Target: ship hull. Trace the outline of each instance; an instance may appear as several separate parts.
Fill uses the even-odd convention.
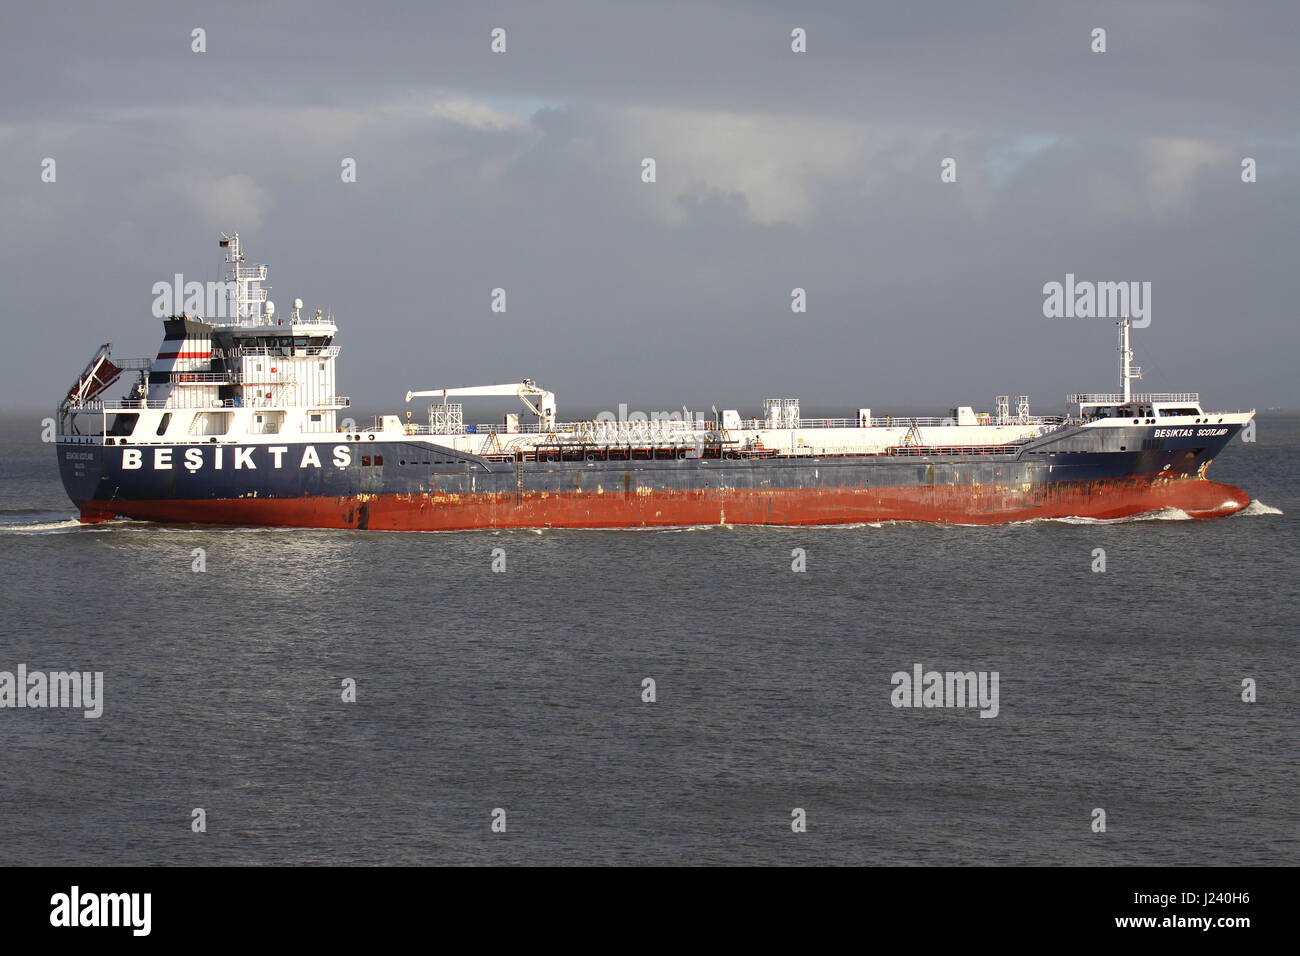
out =
[[[278,445],[139,445],[65,444],[59,457],[64,483],[84,522],[122,517],[159,522],[398,530],[552,527],[645,527],[716,524],[811,525],[893,521],[982,524],[1069,517],[1111,519],[1176,507],[1194,518],[1221,517],[1243,509],[1251,499],[1240,489],[1204,479],[1210,460],[1240,429],[1234,425],[1174,439],[1140,427],[1108,430],[1066,429],[1024,446],[982,454],[954,455],[907,450],[905,454],[741,459],[619,460],[611,449],[566,460],[489,460],[419,440],[285,441]]]
[[[1176,507],[1194,518],[1224,517],[1248,506],[1250,495],[1232,486],[1194,478],[1053,483],[1045,486],[907,487],[880,489],[843,489],[632,493],[363,495],[354,497],[258,498],[89,502],[82,509],[83,522],[122,517],[166,523],[202,523],[400,531],[444,531],[483,528],[621,528],[719,524],[788,526],[909,521],[956,524],[996,524],[1046,518],[1081,517],[1108,520]]]

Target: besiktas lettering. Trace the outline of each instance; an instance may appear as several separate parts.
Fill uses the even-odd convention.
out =
[[[276,470],[282,469],[297,457],[297,468],[322,468],[320,453],[314,445],[303,446],[301,455],[291,455],[289,446],[236,446],[228,449],[223,446],[185,448],[182,457],[178,460],[181,450],[173,447],[135,448],[122,448],[122,470],[141,470],[148,464],[152,470],[171,470],[182,467],[192,473],[209,467],[215,470],[224,470],[227,459],[225,452],[230,451],[231,467],[235,470],[257,470],[258,465],[253,456],[261,447],[267,452],[262,458],[263,466]],[[352,462],[351,448],[345,445],[333,446],[329,462],[337,469],[348,468]],[[213,452],[210,458],[204,455],[208,451]]]

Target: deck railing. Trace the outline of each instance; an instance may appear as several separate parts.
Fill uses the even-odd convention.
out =
[[[151,409],[196,410],[211,409],[216,410],[238,408],[303,408],[314,409],[352,406],[350,396],[335,396],[332,401],[313,403],[287,403],[271,398],[233,398],[186,405],[164,400],[129,400],[91,401],[69,407],[70,412],[100,411],[115,412],[127,412]]]
[[[509,428],[501,423],[484,423],[470,424],[453,431],[433,431],[429,425],[411,425],[407,427],[407,434],[473,434],[486,435],[554,433],[558,436],[578,435],[590,430],[598,431],[620,425],[626,430],[637,426],[662,433],[692,435],[701,433],[721,431],[716,421],[651,420],[631,422],[559,422],[551,429],[544,429],[536,423],[523,422]],[[871,418],[869,428],[908,428],[957,427],[953,418],[880,416]],[[978,426],[1055,426],[1064,424],[1069,420],[1062,416],[1031,416],[1024,420],[1011,419],[1001,423],[981,415]],[[802,429],[857,429],[862,426],[858,419],[799,419],[795,427]],[[743,419],[734,431],[770,430],[771,426],[761,419]]]
[[[1129,403],[1174,402],[1182,402],[1199,403],[1200,399],[1199,393],[1133,393],[1129,399]],[[1074,404],[1125,404],[1123,393],[1078,393],[1067,396],[1067,401]]]
[[[173,384],[236,384],[242,381],[242,377],[238,372],[215,373],[187,372],[171,372],[168,377],[169,382]]]
[[[295,346],[257,347],[240,347],[213,351],[213,356],[219,358],[224,356],[232,358],[249,357],[262,357],[289,358],[302,356],[313,357],[337,357],[341,350],[341,346]]]

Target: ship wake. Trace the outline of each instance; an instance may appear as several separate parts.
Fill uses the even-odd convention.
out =
[[[37,534],[60,533],[71,531],[84,527],[76,518],[54,518],[48,513],[43,513],[24,519],[13,520],[11,516],[6,516],[5,520],[0,520],[0,534]]]
[[[1284,513],[1281,509],[1268,505],[1256,499],[1252,499],[1247,507],[1237,512],[1229,517],[1238,517],[1272,515],[1283,515]]]

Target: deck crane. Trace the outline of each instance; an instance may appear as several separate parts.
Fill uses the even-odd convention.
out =
[[[521,382],[486,386],[472,386],[413,391],[408,391],[405,401],[409,404],[413,398],[441,398],[444,405],[450,397],[517,397],[529,411],[537,416],[541,432],[554,430],[556,414],[556,401],[554,393],[546,390],[531,380],[526,379]],[[539,399],[535,405],[529,398]]]

